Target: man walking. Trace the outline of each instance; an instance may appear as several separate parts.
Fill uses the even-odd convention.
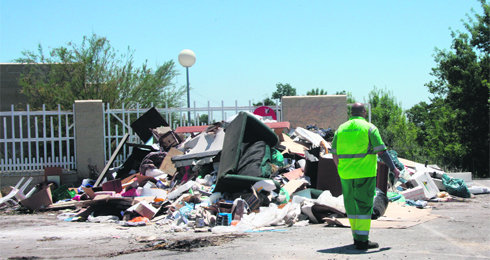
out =
[[[394,173],[396,178],[399,176],[400,172],[395,166],[388,153],[377,128],[372,124],[368,122],[364,119],[366,112],[364,105],[360,103],[355,103],[352,107],[352,117],[346,122],[339,126],[332,142],[332,152],[334,161],[337,166],[341,182],[346,213],[350,223],[354,241],[355,248],[361,250],[366,250],[370,248],[379,248],[378,244],[368,240],[371,221],[371,216],[373,209],[373,202],[375,194],[377,166],[377,155],[380,155],[383,160]]]

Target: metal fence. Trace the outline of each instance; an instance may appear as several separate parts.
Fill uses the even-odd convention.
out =
[[[73,111],[62,111],[59,105],[57,111],[46,111],[44,104],[41,111],[31,111],[28,104],[25,111],[15,111],[13,104],[10,111],[0,113],[0,171],[3,175],[15,172],[43,170],[46,167],[62,167],[68,169],[75,169],[76,156],[75,151],[75,140],[74,115]]]
[[[156,108],[165,120],[170,126],[174,130],[181,126],[186,126],[207,125],[216,122],[223,121],[236,114],[242,111],[252,112],[258,107],[253,105],[249,100],[249,106],[239,106],[237,100],[233,106],[225,106],[224,101],[221,101],[221,106],[211,106],[209,101],[207,107],[196,107],[195,102],[193,107],[189,108],[178,108],[166,106],[162,108]],[[133,131],[129,125],[152,107],[143,108],[138,105],[134,108],[111,108],[109,104],[105,104],[104,109],[105,132],[104,145],[105,149],[104,151],[106,163],[110,159],[115,148],[126,133],[131,134],[127,142],[134,143],[139,143],[143,142],[139,138]],[[115,159],[113,166],[121,165],[128,157],[132,151],[132,146],[126,146]],[[280,104],[271,107],[276,111],[277,117],[277,121],[281,120]],[[188,111],[191,115],[191,120],[187,120]]]

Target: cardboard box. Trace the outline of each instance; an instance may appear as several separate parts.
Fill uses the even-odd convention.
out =
[[[436,196],[439,191],[438,187],[436,185],[428,172],[416,172],[418,173],[414,174],[413,178],[417,184],[417,187],[422,187],[425,195],[425,199],[429,199]]]
[[[149,204],[147,201],[142,201],[135,205],[135,207],[134,211],[141,215],[141,216],[146,217],[149,219],[152,219],[158,211],[158,209]]]
[[[40,190],[28,198],[21,201],[20,202],[22,205],[31,210],[37,210],[45,208],[50,205],[52,204],[52,196],[50,188],[50,185],[44,185]]]

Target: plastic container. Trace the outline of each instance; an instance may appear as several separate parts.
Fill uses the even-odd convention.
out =
[[[412,178],[417,182],[417,186],[419,186],[423,188],[423,193],[424,191],[425,198],[421,198],[424,199],[429,199],[435,197],[440,190],[438,188],[432,179],[429,173],[427,172],[417,172]]]

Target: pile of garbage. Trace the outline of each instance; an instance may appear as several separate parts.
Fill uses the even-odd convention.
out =
[[[437,202],[464,201],[464,199],[470,198],[475,194],[482,194],[490,192],[489,187],[479,186],[474,186],[473,184],[471,172],[449,173],[444,172],[441,168],[436,165],[431,165],[418,163],[404,159],[399,159],[397,155],[396,151],[389,151],[390,155],[394,161],[396,166],[400,171],[400,175],[398,179],[394,180],[394,176],[391,172],[389,183],[392,192],[388,192],[389,201],[395,201],[418,207],[419,208],[424,208],[428,205],[427,202]]]
[[[291,129],[288,122],[265,121],[259,116],[245,112],[241,112],[228,120],[207,126],[185,127],[171,129],[155,109],[151,109],[130,125],[145,144],[129,144],[125,136],[114,153],[113,158],[123,146],[132,146],[132,153],[123,165],[111,168],[112,158],[96,179],[84,179],[79,187],[69,188],[63,185],[54,189],[48,185],[38,185],[26,194],[22,193],[29,183],[19,187],[23,179],[4,197],[0,199],[0,207],[7,208],[15,205],[33,210],[70,209],[57,216],[62,221],[116,222],[126,226],[138,226],[153,223],[166,226],[173,231],[185,231],[240,232],[272,226],[302,226],[311,223],[323,223],[346,217],[339,177],[329,149],[334,130],[319,129],[315,126]],[[398,158],[395,151],[389,152],[402,174],[396,180],[383,162],[378,163],[377,189],[372,218],[376,219],[383,216],[389,202],[403,203],[423,208],[427,206],[427,201],[439,202],[471,197],[472,192],[488,192],[487,187],[468,188],[462,179],[451,177],[435,166],[421,164]]]

